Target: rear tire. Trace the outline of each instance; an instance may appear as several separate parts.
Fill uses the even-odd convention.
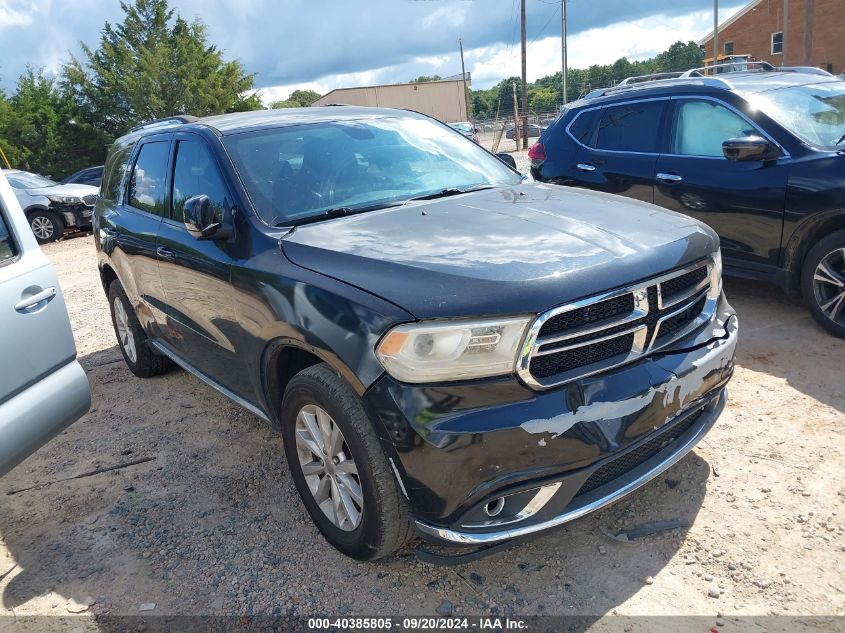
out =
[[[109,286],[108,297],[111,310],[112,320],[120,349],[126,363],[132,373],[138,377],[147,378],[163,374],[172,367],[172,362],[168,357],[155,353],[148,344],[148,339],[122,286],[119,281],[115,280]]]
[[[45,210],[37,210],[27,215],[30,227],[38,242],[42,244],[54,241],[60,238],[63,234],[65,227],[64,220],[54,212]]]
[[[373,560],[390,555],[411,540],[413,532],[408,506],[360,399],[346,382],[325,363],[305,368],[289,382],[282,402],[282,430],[285,453],[294,482],[309,515],[329,543],[344,554],[359,560]]]
[[[841,230],[828,235],[812,248],[806,256],[802,269],[802,292],[812,315],[819,325],[837,337],[845,338],[845,230]]]

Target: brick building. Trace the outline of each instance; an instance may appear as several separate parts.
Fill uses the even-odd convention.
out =
[[[750,54],[759,60],[768,62],[776,66],[815,66],[837,74],[845,71],[845,0],[753,0],[719,27],[718,45],[720,54]],[[706,57],[713,57],[713,36],[712,31],[698,43],[704,47]],[[785,13],[789,19],[784,23]]]

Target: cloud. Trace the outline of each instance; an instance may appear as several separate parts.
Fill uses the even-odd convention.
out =
[[[659,14],[631,21],[619,22],[578,32],[568,37],[568,65],[574,68],[584,68],[594,64],[609,64],[624,56],[631,60],[649,58],[665,50],[674,42],[697,40],[712,24],[712,13],[708,11],[697,11],[677,16]],[[284,97],[297,88],[312,89],[322,94],[336,88],[406,81],[417,76],[434,74],[447,75],[460,72],[460,58],[457,52],[451,54],[427,57],[418,57],[407,63],[380,67],[361,73],[344,73],[327,75],[303,84],[293,83],[262,89],[265,104]],[[465,63],[471,75],[473,89],[486,88],[510,76],[518,76],[521,72],[520,50],[518,45],[497,44],[465,50]],[[527,47],[527,73],[529,82],[558,72],[560,68],[561,44],[559,34],[536,40]],[[726,20],[741,7],[731,7],[719,11]]]
[[[474,87],[492,84],[505,76],[519,73],[519,13],[517,0],[215,0],[170,0],[170,5],[187,18],[199,17],[207,24],[210,40],[225,52],[227,58],[239,58],[248,72],[256,73],[256,85],[268,94],[289,88],[318,84],[326,88],[367,83],[403,82],[420,74],[459,74],[458,37],[463,38],[469,70],[475,73]],[[698,39],[708,31],[708,19],[688,20],[691,14],[706,16],[712,6],[711,0],[675,0],[668,6],[664,0],[570,0],[568,7],[572,64],[581,59],[594,60],[605,55],[648,54],[679,24],[675,39]],[[71,53],[79,54],[79,40],[96,47],[104,20],[119,21],[122,14],[118,0],[0,0],[0,50],[17,52],[2,59],[2,85],[10,89],[27,62],[55,73]],[[559,65],[560,4],[554,0],[528,0],[529,75],[537,76]],[[601,35],[609,23],[633,22],[639,25],[636,36],[647,45],[639,46],[620,26],[611,37]],[[583,33],[592,33],[591,41],[575,45]],[[655,13],[663,16],[658,20],[646,19]]]
[[[26,26],[32,23],[34,15],[37,11],[36,5],[32,2],[24,2],[13,0],[0,0],[0,31],[13,27]]]

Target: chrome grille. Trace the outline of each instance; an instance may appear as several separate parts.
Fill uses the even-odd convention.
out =
[[[715,311],[719,280],[712,260],[700,262],[627,288],[606,293],[553,309],[539,316],[529,330],[517,368],[524,382],[537,389],[547,388],[625,364],[667,345],[695,329],[710,319]]]
[[[95,203],[97,198],[97,194],[88,194],[90,195],[83,196],[82,199],[83,203],[87,206],[93,206]]]

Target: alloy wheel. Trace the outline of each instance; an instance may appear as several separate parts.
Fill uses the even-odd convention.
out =
[[[31,222],[31,228],[36,237],[42,240],[48,240],[53,236],[54,230],[53,224],[48,218],[41,216],[34,217]]]
[[[134,338],[129,323],[128,315],[120,298],[116,297],[113,303],[115,321],[115,325],[119,341],[126,355],[132,363],[137,362],[137,353]]]
[[[363,516],[363,493],[357,467],[341,430],[329,414],[319,406],[311,404],[303,407],[297,415],[295,430],[297,456],[308,488],[317,504],[329,520],[337,527],[345,531],[352,531],[360,524]]]
[[[830,320],[840,325],[845,325],[845,248],[838,248],[821,259],[814,273],[813,282],[814,299],[821,310]]]

